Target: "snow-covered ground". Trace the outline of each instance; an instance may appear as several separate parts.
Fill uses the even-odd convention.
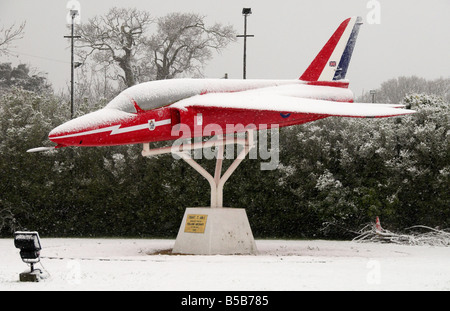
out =
[[[228,256],[216,255],[208,256],[176,255],[167,255],[164,251],[172,248],[175,240],[133,239],[75,239],[41,238],[42,246],[41,257],[42,266],[37,263],[36,268],[44,267],[49,276],[39,283],[29,283],[19,282],[19,274],[29,268],[20,260],[19,251],[14,246],[13,239],[0,239],[0,290],[7,291],[30,290],[125,290],[174,291],[249,291],[348,290],[450,290],[450,247],[408,246],[389,244],[361,243],[345,241],[304,240],[300,241],[284,240],[256,240],[259,255],[249,256]]]

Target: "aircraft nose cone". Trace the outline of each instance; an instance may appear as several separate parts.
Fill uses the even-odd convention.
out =
[[[132,117],[132,114],[114,109],[102,109],[69,121],[53,129],[49,134],[49,139],[57,144],[67,146],[75,146],[80,144],[87,139],[92,143],[98,138],[98,134],[108,132],[107,128],[113,125],[120,124],[121,121]]]

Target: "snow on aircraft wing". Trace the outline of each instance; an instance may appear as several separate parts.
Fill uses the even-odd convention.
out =
[[[353,117],[386,117],[410,114],[417,112],[415,110],[403,109],[404,105],[361,103],[353,103],[303,98],[276,94],[248,92],[241,92],[239,93],[213,93],[194,96],[180,101],[172,105],[172,107],[185,110],[189,107],[211,107],[268,111],[274,111],[286,113],[290,112],[295,113],[316,114],[332,116]]]

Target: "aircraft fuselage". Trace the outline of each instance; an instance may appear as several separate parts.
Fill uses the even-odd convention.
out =
[[[281,127],[305,123],[327,117],[327,115],[270,111],[262,111],[258,109],[241,109],[224,106],[206,107],[191,107],[187,109],[177,107],[177,102],[186,98],[214,93],[234,93],[248,91],[258,92],[262,90],[280,95],[345,102],[353,102],[353,93],[344,87],[333,87],[321,85],[310,85],[306,82],[299,80],[235,80],[213,79],[176,79],[143,83],[127,89],[121,93],[104,108],[67,122],[51,131],[48,138],[60,146],[105,146],[144,143],[150,142],[172,140],[189,136],[209,136],[234,132],[239,132],[241,128],[251,125],[257,129],[275,124]]]

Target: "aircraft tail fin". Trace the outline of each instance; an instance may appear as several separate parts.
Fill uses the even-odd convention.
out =
[[[343,87],[347,87],[349,83],[344,81],[350,61],[358,34],[362,21],[362,17],[351,17],[342,22],[300,78],[300,80],[310,82],[307,84],[320,85],[325,85]]]

